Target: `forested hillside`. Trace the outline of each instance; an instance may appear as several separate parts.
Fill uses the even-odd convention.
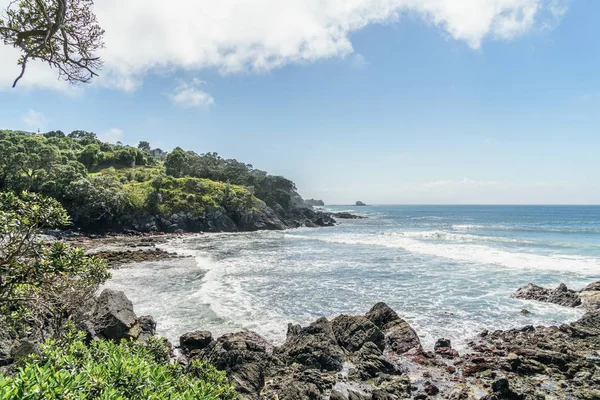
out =
[[[75,227],[88,231],[114,231],[133,230],[145,232],[154,231],[228,231],[270,229],[284,229],[288,227],[329,225],[333,222],[328,216],[306,208],[292,181],[280,176],[274,176],[234,159],[224,159],[216,153],[198,154],[178,147],[169,153],[151,148],[148,142],[140,142],[137,147],[101,142],[94,133],[78,130],[67,135],[60,131],[38,134],[16,131],[0,130],[0,190],[20,191],[26,190],[50,196],[60,201],[69,213]]]

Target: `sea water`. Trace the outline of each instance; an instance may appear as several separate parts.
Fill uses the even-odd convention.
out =
[[[581,288],[600,278],[600,206],[384,206],[350,207],[327,207],[331,211],[346,211],[368,217],[360,220],[340,220],[339,226],[323,228],[302,228],[280,232],[266,231],[249,233],[196,235],[174,240],[162,247],[192,258],[136,264],[113,271],[113,277],[107,286],[125,291],[134,303],[137,315],[152,314],[158,323],[158,333],[174,341],[185,332],[199,329],[212,331],[214,336],[238,330],[253,330],[278,344],[284,340],[288,323],[307,324],[322,316],[330,317],[340,314],[363,314],[378,301],[386,302],[414,327],[426,347],[431,347],[438,337],[450,338],[459,349],[464,347],[465,340],[484,330],[506,329],[527,325],[550,325],[574,321],[583,314],[582,310],[541,303],[511,299],[510,295],[520,286],[531,282],[552,288],[563,282],[572,288]],[[521,314],[526,308],[531,314]]]

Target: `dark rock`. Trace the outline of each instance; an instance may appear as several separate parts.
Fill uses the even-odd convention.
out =
[[[201,350],[207,347],[213,340],[211,332],[207,331],[194,331],[186,333],[180,337],[180,347],[184,353],[188,353],[194,350]]]
[[[133,309],[133,304],[122,291],[117,291],[110,289],[104,289],[97,300],[96,310],[93,316],[94,331],[101,337],[111,340],[119,341],[122,339],[137,339],[141,332],[141,328]]]
[[[384,349],[384,335],[380,329],[367,318],[362,316],[358,316],[340,315],[332,320],[332,330],[340,346],[352,352],[359,350],[366,342],[372,342],[377,345],[380,349]]]
[[[452,349],[451,342],[449,339],[441,338],[436,341],[434,348],[435,353],[440,355],[446,358],[453,359],[459,356],[458,352],[454,349]]]
[[[569,307],[576,307],[581,305],[582,301],[578,293],[569,289],[562,282],[557,288],[553,290],[541,287],[530,282],[529,284],[518,289],[511,297],[518,299],[541,301]]]
[[[157,323],[152,316],[142,316],[137,319],[141,329],[141,332],[139,338],[141,340],[146,340],[152,337],[156,334],[156,327]]]
[[[385,326],[391,322],[401,320],[397,313],[386,304],[381,302],[374,305],[371,309],[366,315],[367,318],[372,321],[375,325],[381,329],[385,329]]]
[[[341,392],[334,390],[333,390],[330,395],[330,400],[348,400],[346,396],[344,396]]]
[[[369,394],[359,392],[357,391],[349,390],[348,393],[348,400],[371,400],[372,398],[372,396],[368,395]]]
[[[362,347],[359,352],[355,355],[354,360],[355,368],[350,373],[350,377],[359,380],[365,381],[375,377],[381,374],[398,374],[402,372],[392,363],[385,358],[379,348],[372,342],[367,342]]]
[[[218,369],[226,372],[230,380],[235,386],[237,391],[243,394],[258,394],[264,384],[265,375],[274,361],[272,354],[273,349],[271,344],[259,335],[253,332],[240,332],[222,336],[212,342],[204,349],[195,353],[194,357],[213,365]]]
[[[267,383],[262,393],[267,395],[266,397],[270,399],[289,400],[300,400],[311,399],[318,400],[325,399],[326,393],[332,389],[335,383],[335,377],[330,374],[325,373],[312,369],[302,371],[297,371],[278,375]],[[337,397],[329,397],[334,399]]]
[[[509,382],[506,378],[502,378],[493,382],[492,387],[492,391],[496,393],[504,394],[508,394],[510,391]]]
[[[343,354],[341,348],[339,347],[330,322],[325,318],[321,318],[307,327],[289,324],[286,341],[282,346],[276,349],[276,353],[283,357],[288,364],[295,363],[299,364],[307,368],[312,368],[320,370],[339,371],[342,369],[342,364]]]
[[[426,394],[430,396],[434,396],[438,394],[439,392],[439,388],[436,386],[430,383],[429,383],[425,385],[424,390]]]
[[[367,217],[352,214],[347,212],[340,212],[338,213],[334,213],[331,215],[335,218],[344,219],[364,219]]]
[[[418,335],[410,325],[405,321],[403,319],[386,324],[385,333],[385,339],[384,341],[386,348],[389,348],[396,353],[401,354],[411,350],[421,351],[422,347]]]
[[[17,362],[27,357],[32,354],[39,352],[39,345],[36,343],[25,339],[20,341],[12,347],[10,354],[10,358],[15,362]]]

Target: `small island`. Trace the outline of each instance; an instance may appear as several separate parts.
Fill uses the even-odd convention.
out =
[[[366,204],[361,201],[356,201],[355,205],[358,206],[366,206]]]

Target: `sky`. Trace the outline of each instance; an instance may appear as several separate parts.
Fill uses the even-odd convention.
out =
[[[373,204],[600,204],[600,23],[600,0],[323,0],[98,0],[94,8],[105,32],[104,67],[92,84],[74,88],[57,79],[57,72],[42,64],[32,64],[15,89],[10,86],[20,71],[16,63],[18,51],[0,45],[0,128],[39,131],[81,129],[95,132],[104,140],[135,145],[142,139],[167,151],[177,146],[200,153],[214,151],[295,181],[303,197],[323,199],[327,204],[348,204],[360,200]]]

